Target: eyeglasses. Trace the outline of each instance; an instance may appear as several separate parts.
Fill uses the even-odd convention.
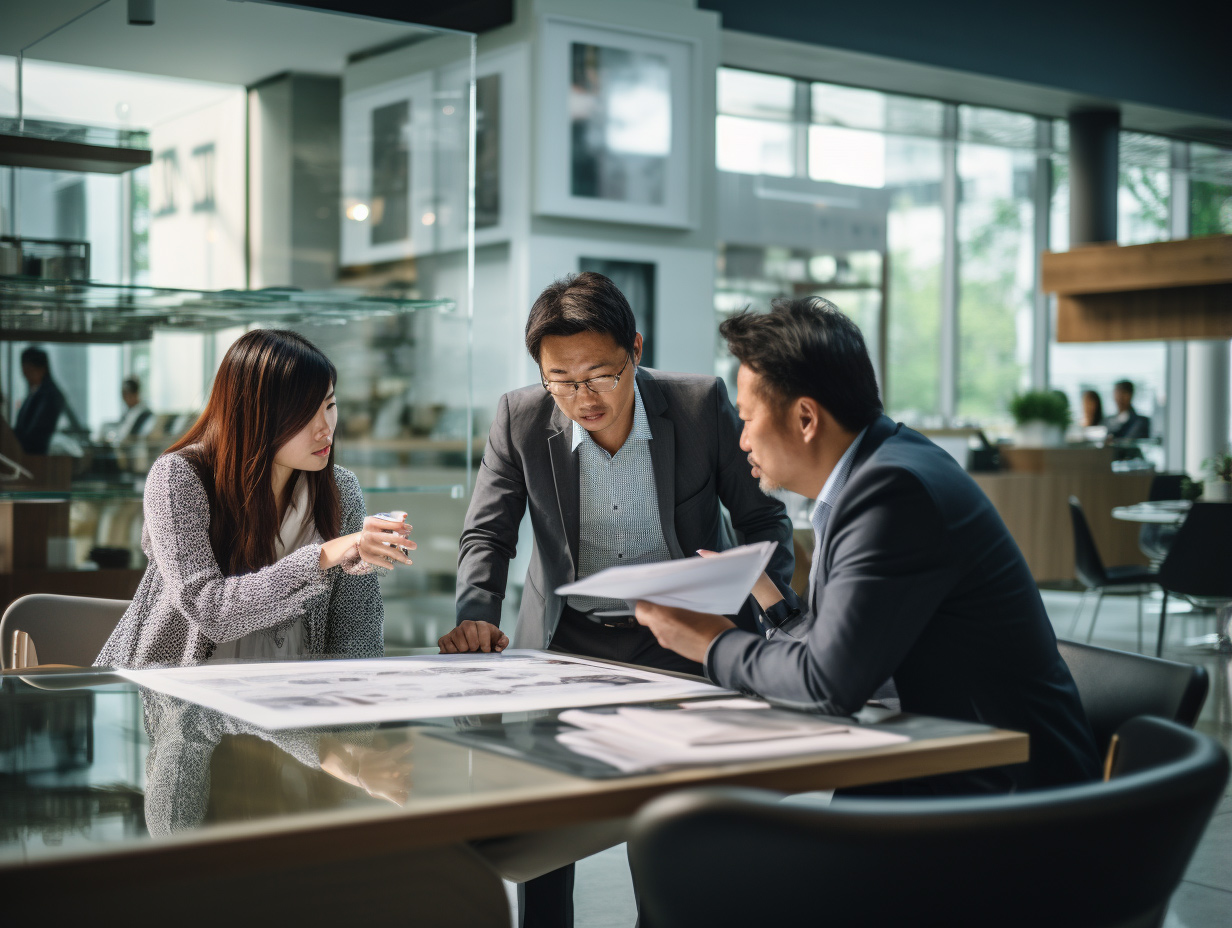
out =
[[[574,396],[583,385],[595,394],[613,392],[618,385],[624,371],[631,359],[627,354],[625,363],[617,374],[600,376],[581,381],[554,381],[542,380],[542,384],[547,391],[557,396]]]

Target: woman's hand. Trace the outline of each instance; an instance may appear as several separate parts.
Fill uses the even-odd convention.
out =
[[[371,745],[347,743],[328,735],[323,738],[320,747],[320,765],[323,770],[338,779],[365,790],[370,796],[404,806],[408,800],[412,785],[411,779],[412,765],[410,760],[412,741],[389,743],[381,738]]]
[[[782,594],[767,573],[763,572],[756,582],[751,592],[763,611],[784,599]],[[702,557],[711,557],[718,552],[702,549],[698,549],[697,553]]]
[[[409,565],[413,563],[408,552],[418,546],[408,538],[413,527],[405,523],[406,513],[398,512],[389,515],[401,516],[401,521],[395,521],[377,516],[366,517],[362,531],[330,540],[321,546],[320,566],[323,571],[341,564],[347,572],[363,574],[370,571],[373,566],[388,569],[399,563]]]

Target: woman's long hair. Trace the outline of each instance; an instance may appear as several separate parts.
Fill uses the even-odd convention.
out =
[[[210,542],[222,573],[230,576],[258,570],[275,562],[275,542],[280,528],[272,484],[273,461],[278,450],[313,419],[336,380],[336,369],[326,356],[302,335],[286,330],[261,329],[248,332],[232,344],[218,369],[207,406],[194,425],[166,453],[179,452],[190,461],[203,481],[210,501]],[[294,475],[285,492],[292,493],[298,480],[307,479],[309,507],[322,538],[331,539],[340,535],[341,505],[333,468],[334,451],[331,447],[327,466],[320,471]]]

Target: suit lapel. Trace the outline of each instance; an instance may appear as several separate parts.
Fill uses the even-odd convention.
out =
[[[847,479],[848,485],[855,476],[861,466],[882,443],[896,431],[896,423],[884,414],[869,426],[856,452]],[[821,548],[821,556],[818,564],[817,581],[817,588],[823,589],[828,578],[829,545],[833,534],[832,529],[844,495],[840,493],[826,523],[823,536],[819,541]]]
[[[675,431],[673,422],[662,415],[667,404],[652,376],[644,369],[638,368],[637,383],[646,413],[652,436],[649,443],[660,519],[664,539],[674,559],[685,557],[675,533],[674,515],[675,505]]]
[[[566,537],[572,562],[573,574],[569,581],[576,579],[578,566],[580,519],[578,455],[572,451],[572,422],[556,408],[551,418],[551,427],[554,431],[548,439],[553,472],[563,531]]]

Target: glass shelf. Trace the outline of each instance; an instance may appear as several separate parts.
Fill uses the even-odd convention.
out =
[[[455,315],[456,303],[449,299],[415,299],[402,294],[367,294],[349,290],[305,291],[284,289],[207,291],[0,276],[0,330],[6,339],[85,341],[89,342],[146,340],[154,329],[177,329],[201,332],[248,325],[343,325],[355,321],[427,312]]]
[[[108,148],[146,150],[150,149],[150,140],[148,131],[137,129],[114,128],[66,123],[28,117],[20,123],[15,117],[0,117],[0,135],[88,145]]]

